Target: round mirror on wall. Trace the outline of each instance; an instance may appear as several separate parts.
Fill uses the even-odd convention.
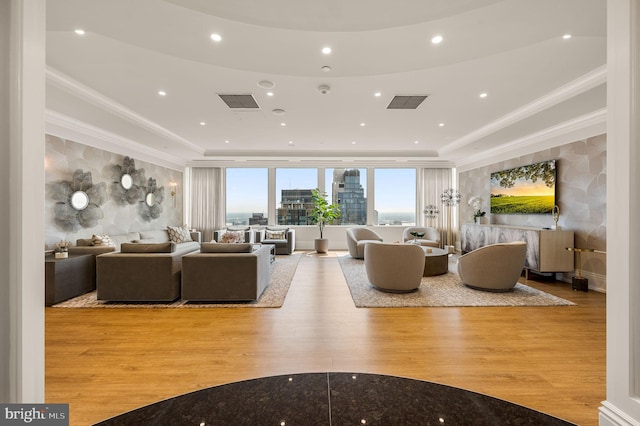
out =
[[[152,193],[148,193],[146,196],[145,201],[148,206],[151,207],[155,204],[155,195]]]
[[[122,187],[126,190],[130,189],[132,186],[133,182],[132,178],[130,174],[126,173],[121,176],[121,183]]]
[[[83,210],[88,206],[89,202],[89,198],[87,194],[83,191],[76,191],[72,194],[71,199],[71,203],[72,207],[76,210]]]

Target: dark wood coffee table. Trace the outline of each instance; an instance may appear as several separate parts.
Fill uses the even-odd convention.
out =
[[[448,271],[449,254],[446,251],[442,249],[424,246],[420,246],[425,252],[425,263],[423,276],[425,277],[446,274]]]

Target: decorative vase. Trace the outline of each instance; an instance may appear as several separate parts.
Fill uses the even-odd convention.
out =
[[[328,239],[320,238],[316,239],[315,240],[315,249],[317,253],[321,253],[323,254],[328,252],[329,243]]]

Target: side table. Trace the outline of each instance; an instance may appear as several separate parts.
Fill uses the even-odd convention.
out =
[[[576,253],[577,275],[572,278],[572,289],[575,291],[581,291],[588,292],[588,279],[583,277],[582,276],[581,253],[599,253],[604,254],[606,252],[590,248],[586,248],[566,247],[566,250]]]
[[[45,255],[45,305],[49,306],[74,297],[87,293],[96,289],[95,282],[95,263],[93,254],[80,254],[74,255],[70,254],[68,258],[55,259],[53,254]]]

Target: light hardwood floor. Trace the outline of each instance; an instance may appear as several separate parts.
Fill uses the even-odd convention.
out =
[[[203,388],[251,378],[292,373],[331,371],[375,373],[408,377],[451,385],[497,397],[551,414],[582,425],[597,425],[598,404],[605,399],[605,294],[572,292],[570,284],[528,282],[532,286],[575,302],[578,306],[562,307],[388,308],[366,309],[354,307],[335,254],[324,256],[304,254],[283,307],[279,309],[244,308],[240,309],[70,309],[46,308],[46,401],[52,403],[70,403],[71,425],[87,425],[149,403]]]

